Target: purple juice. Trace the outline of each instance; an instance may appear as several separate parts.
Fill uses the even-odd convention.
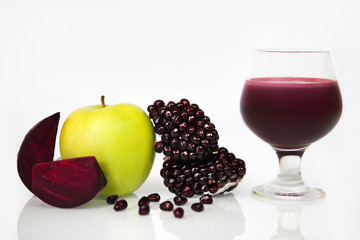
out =
[[[341,96],[337,81],[328,79],[316,78],[282,77],[274,77],[270,78],[255,78],[246,80],[241,98],[240,108],[243,119],[249,128],[259,137],[274,147],[284,149],[298,149],[309,145],[324,136],[334,128],[340,118],[342,110],[342,103]]]

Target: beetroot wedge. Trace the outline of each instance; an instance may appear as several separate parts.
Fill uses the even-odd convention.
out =
[[[40,163],[33,166],[32,177],[32,190],[34,194],[46,203],[56,207],[65,208],[70,208],[77,207],[86,203],[93,199],[106,185],[107,181],[95,157],[84,157],[80,158],[76,158],[50,162]]]
[[[34,164],[45,162],[49,162],[53,161],[53,157],[55,146],[56,137],[60,115],[60,113],[58,112],[44,119],[38,123],[28,132],[23,141],[19,150],[18,155],[17,163],[18,173],[22,181],[27,188],[32,191],[31,187],[32,179],[32,168]]]
[[[107,182],[105,177],[95,157],[87,157],[57,161],[53,161],[53,158],[60,113],[55,113],[36,124],[26,135],[21,145],[18,155],[17,164],[19,176],[26,187],[33,193],[43,201],[53,206],[65,208],[77,207],[93,199],[105,186]]]

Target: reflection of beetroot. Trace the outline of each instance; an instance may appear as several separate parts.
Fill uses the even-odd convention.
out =
[[[56,135],[60,116],[60,113],[58,112],[44,119],[37,124],[28,132],[23,141],[18,154],[18,159],[17,164],[19,176],[27,188],[32,191],[31,185],[32,181],[32,168],[34,164],[45,162],[49,162],[53,161],[53,157],[55,146]]]
[[[44,204],[36,197],[30,198],[24,206],[18,216],[16,229],[17,231],[17,240],[75,240],[111,240],[118,239],[151,240],[160,239],[155,231],[155,221],[153,217],[148,215],[147,217],[139,216],[137,203],[140,197],[134,194],[122,196],[128,203],[128,208],[123,212],[115,213],[111,206],[105,203],[105,199],[100,197],[94,199],[82,207],[66,210],[60,208],[50,207],[44,207]],[[157,208],[157,203],[149,206],[155,212]],[[0,227],[1,239],[5,240],[2,229]],[[3,224],[2,217],[0,223]]]
[[[57,130],[60,116],[60,113],[55,113],[36,124],[26,135],[19,150],[17,163],[18,171],[20,177],[26,187],[43,201],[51,205],[64,208],[77,207],[91,200],[99,192],[103,189],[107,182],[95,157],[87,157],[57,161],[53,161]]]
[[[85,157],[81,158],[76,158],[44,163],[40,163],[33,166],[32,177],[32,192],[43,201],[53,206],[65,208],[77,207],[93,199],[105,186],[107,182],[105,177],[99,166],[95,157]]]

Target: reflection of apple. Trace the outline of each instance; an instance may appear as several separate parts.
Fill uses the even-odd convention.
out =
[[[125,195],[133,192],[140,187],[149,175],[155,157],[154,148],[155,136],[153,130],[152,123],[144,111],[138,106],[131,104],[118,104],[111,106],[105,105],[102,97],[102,105],[96,105],[81,108],[71,113],[64,123],[60,135],[60,150],[62,158],[69,158],[87,156],[95,156],[108,182],[101,194],[106,196],[115,194],[120,195]]]

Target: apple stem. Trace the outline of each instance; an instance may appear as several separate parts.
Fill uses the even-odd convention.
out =
[[[103,95],[102,94],[101,99],[102,107],[105,108],[106,107],[105,102],[105,96]]]

